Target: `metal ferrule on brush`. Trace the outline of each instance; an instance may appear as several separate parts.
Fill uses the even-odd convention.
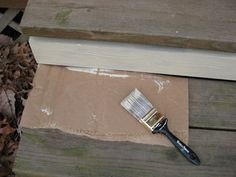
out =
[[[165,117],[162,114],[158,113],[156,109],[154,107],[152,110],[151,108],[151,112],[150,110],[142,119],[138,120],[143,124],[149,129],[152,131],[160,124],[160,121]]]
[[[150,102],[138,89],[134,89],[121,103],[122,106],[137,119],[137,120],[154,133],[161,133],[167,136],[171,142],[175,145],[184,156],[195,165],[199,165],[200,161],[197,155],[191,149],[175,136],[170,132],[167,126],[167,120],[164,116],[164,115],[157,111]]]

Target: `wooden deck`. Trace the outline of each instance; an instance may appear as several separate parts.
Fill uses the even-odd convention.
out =
[[[1,0],[0,3],[0,7],[9,8],[24,9],[26,7],[28,0]]]
[[[55,129],[25,129],[15,165],[15,171],[19,177],[96,177],[147,177],[160,176],[171,177],[175,176],[184,177],[194,176],[199,177],[210,177],[214,176],[235,177],[236,173],[236,90],[236,82],[210,80],[190,79],[189,84],[190,116],[190,145],[196,152],[200,156],[202,164],[199,166],[195,166],[186,161],[177,151],[175,148],[159,146],[138,144],[127,142],[111,142],[94,140],[85,137],[67,134]]]
[[[174,0],[148,0],[144,1],[130,0],[104,0],[100,1],[94,0],[88,0],[84,1],[80,0],[29,0],[21,25],[24,33],[30,36],[39,36],[87,39],[94,40],[100,40],[122,42],[138,43],[189,48],[194,48],[209,49],[232,52],[236,52],[236,25],[235,21],[236,13],[236,0],[203,0],[199,1],[193,0],[182,0],[177,2]]]

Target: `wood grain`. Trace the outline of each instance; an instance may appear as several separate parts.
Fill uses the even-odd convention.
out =
[[[189,79],[189,108],[190,126],[194,127],[224,129],[229,129],[236,130],[236,82],[219,81],[213,80],[193,79]]]
[[[59,39],[40,37],[30,37],[30,44],[35,57],[38,63],[43,64],[49,64],[69,66],[90,67],[110,69],[119,70],[123,70],[143,72],[164,74],[186,76],[209,78],[232,80],[236,80],[236,72],[235,68],[236,64],[236,53],[231,53],[191,49],[185,49],[153,46],[136,44],[129,44],[113,42],[92,41],[86,40],[79,40]]]
[[[24,9],[26,6],[28,0],[0,0],[0,7],[7,8],[13,8]]]
[[[8,9],[2,16],[1,14],[0,21],[0,32],[9,24],[10,24],[12,20],[20,11],[19,9]]]
[[[235,98],[236,86],[235,82],[195,79],[190,79],[189,83],[190,115],[190,126],[195,128],[190,128],[190,140],[189,144],[200,157],[202,164],[197,167],[188,162],[173,148],[150,145],[138,144],[127,142],[112,142],[95,140],[85,137],[75,135],[67,134],[55,129],[30,129],[24,128],[24,132],[18,153],[14,170],[19,177],[72,177],[76,176],[91,177],[97,177],[101,176],[108,177],[118,177],[122,176],[135,177],[144,177],[163,176],[167,177],[178,176],[182,177],[187,176],[208,177],[217,176],[234,177],[236,173],[236,151],[235,110]],[[224,129],[224,131],[215,130],[199,129],[197,128]]]
[[[14,29],[20,33],[22,33],[21,29],[18,23],[17,23],[13,21],[12,21],[7,25]],[[0,20],[1,18],[1,17],[5,16],[3,15],[5,14],[0,13]]]
[[[18,176],[43,177],[68,177],[73,176],[93,177],[97,176],[110,177],[119,177],[123,176],[134,177],[147,177],[160,176],[171,177],[175,176],[186,177],[192,176],[205,177],[219,176],[234,177],[236,173],[236,166],[235,162],[236,156],[236,145],[235,140],[236,136],[236,132],[213,131],[205,130],[190,130],[190,145],[199,155],[202,162],[202,166],[195,166],[186,161],[174,148],[169,148],[158,146],[145,145],[126,142],[110,142],[94,140],[84,137],[67,134],[57,130],[52,129],[48,130],[44,129],[24,129],[24,133],[23,137],[16,161],[15,170]]]
[[[22,23],[23,32],[31,36],[45,36],[61,38],[74,38],[126,42],[151,44],[155,44],[168,46],[192,48],[210,49],[234,52],[236,51],[236,0],[203,0],[199,1],[191,0],[180,0],[177,4],[175,0],[148,0],[144,1],[130,0],[122,0],[118,1],[112,0],[104,0],[100,1],[94,0],[57,0],[30,0],[27,6]]]

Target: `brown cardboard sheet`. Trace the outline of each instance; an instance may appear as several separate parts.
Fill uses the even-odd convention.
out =
[[[119,103],[135,88],[138,88],[151,102],[158,110],[166,115],[169,120],[169,128],[182,140],[188,144],[188,80],[184,78],[132,72],[106,70],[91,68],[79,68],[39,65],[34,82],[34,87],[27,101],[22,120],[21,126],[32,128],[57,128],[65,132],[88,136],[92,138],[109,141],[129,141],[139,143],[161,145],[170,146],[169,141],[162,135],[154,135],[129,114]]]

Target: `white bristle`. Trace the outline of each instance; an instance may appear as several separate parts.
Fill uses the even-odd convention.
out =
[[[140,119],[144,118],[146,114],[150,112],[153,107],[152,105],[146,97],[136,88],[121,102],[121,104],[128,112],[132,114],[135,118]]]

